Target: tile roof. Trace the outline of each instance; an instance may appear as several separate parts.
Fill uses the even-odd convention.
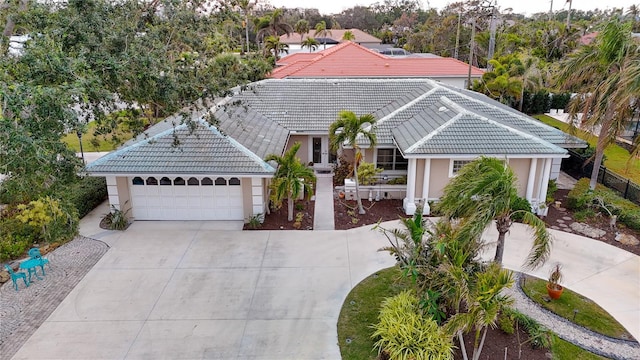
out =
[[[432,57],[388,57],[350,41],[346,41],[341,44],[316,53],[296,56],[301,52],[284,58],[277,63],[282,65],[271,73],[270,78],[298,78],[306,77],[310,78],[329,77],[460,77],[467,77],[469,68],[468,64],[452,58]],[[483,75],[484,71],[472,66],[472,77],[477,78]]]
[[[196,120],[191,131],[188,124],[179,125],[133,144],[115,151],[87,165],[87,171],[94,174],[125,174],[129,173],[142,174],[212,174],[267,175],[273,174],[275,169],[235,140],[223,134],[203,120]]]
[[[339,42],[342,41],[343,36],[346,31],[351,31],[355,38],[354,41],[356,43],[364,43],[381,44],[383,41],[361,30],[357,29],[327,29],[328,32],[325,37],[332,39]],[[285,43],[289,45],[296,44],[301,44],[301,33],[294,32],[288,36],[285,34],[280,36],[280,42]],[[317,38],[314,28],[309,32],[303,34],[302,39],[303,40],[309,37]]]

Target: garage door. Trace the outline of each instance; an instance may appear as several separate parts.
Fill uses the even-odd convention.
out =
[[[129,179],[131,186],[132,217],[137,220],[243,220],[243,202],[241,180],[235,177],[226,178],[222,177],[192,177],[188,178],[178,177],[173,178],[165,177],[158,178],[154,177],[135,177]]]

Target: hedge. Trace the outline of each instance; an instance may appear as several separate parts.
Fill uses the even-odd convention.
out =
[[[567,208],[574,210],[578,210],[583,209],[588,206],[592,206],[601,212],[607,213],[594,202],[597,198],[601,198],[605,206],[614,214],[618,216],[618,221],[632,229],[640,230],[640,207],[632,202],[621,197],[612,190],[598,184],[595,190],[591,191],[589,187],[590,178],[583,178],[578,181],[574,187],[569,193],[567,199]]]
[[[69,193],[69,200],[77,209],[79,218],[83,218],[87,214],[101,204],[107,197],[107,192],[106,179],[103,177],[86,177],[81,179],[77,183],[71,184],[67,190]]]

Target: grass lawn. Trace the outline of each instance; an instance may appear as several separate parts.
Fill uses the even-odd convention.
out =
[[[82,135],[83,150],[86,152],[91,152],[110,151],[116,149],[121,144],[128,140],[132,137],[131,133],[122,131],[118,131],[114,134],[102,135],[94,136],[96,125],[95,121],[88,124],[86,133]],[[72,132],[64,136],[61,140],[71,149],[77,152],[80,152],[79,140],[76,133]],[[91,143],[97,141],[98,147]]]
[[[623,339],[634,339],[616,320],[597,304],[586,298],[566,288],[559,300],[545,301],[547,294],[546,285],[547,281],[527,276],[526,281],[522,288],[528,297],[543,307],[577,324],[594,331],[611,337]],[[574,321],[574,310],[578,310]]]
[[[381,302],[384,298],[396,295],[411,285],[409,280],[402,277],[401,272],[396,266],[382,270],[367,278],[354,287],[347,297],[341,309],[337,328],[339,345],[342,360],[375,360],[378,356],[373,347],[374,342],[371,338],[372,331],[371,325],[377,322],[377,318]],[[577,359],[596,360],[604,358],[595,355],[561,339],[554,337],[552,349],[554,359]]]
[[[640,184],[640,159],[634,158],[629,162],[630,156],[629,152],[623,148],[615,144],[611,144],[605,150],[606,161],[604,165],[609,169],[614,172],[629,178],[636,183]],[[588,142],[591,146],[595,147],[597,142],[597,137],[589,133],[575,128],[575,133],[570,130],[570,125],[546,115],[536,115],[535,118],[551,126],[559,129],[565,132],[570,133]]]

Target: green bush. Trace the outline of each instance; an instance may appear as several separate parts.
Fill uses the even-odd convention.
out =
[[[405,291],[395,296],[385,299],[378,317],[379,322],[373,326],[374,332],[371,338],[378,339],[374,346],[380,352],[386,352],[390,359],[404,360],[419,359],[453,359],[453,350],[452,337],[439,327],[434,320],[424,316],[419,311],[419,300],[412,291]]]
[[[378,176],[383,170],[382,168],[376,168],[373,163],[369,163],[362,161],[358,167],[358,179],[361,185],[371,185],[375,184]]]
[[[606,207],[614,214],[618,216],[618,221],[633,229],[640,230],[640,207],[632,202],[621,197],[612,190],[598,184],[593,192],[589,188],[589,178],[583,178],[578,181],[574,187],[569,193],[567,199],[567,208],[574,210],[582,210],[590,206],[597,211],[603,212],[603,209],[597,203],[596,199],[601,199]]]
[[[66,191],[69,195],[69,201],[74,205],[77,210],[79,218],[82,218],[102,203],[107,197],[107,192],[106,179],[103,177],[86,177],[79,180],[80,181],[69,186]]]
[[[511,208],[512,212],[516,212],[512,216],[512,220],[517,222],[521,222],[523,218],[524,214],[523,212],[531,212],[531,204],[527,199],[516,196],[514,196],[511,201]]]
[[[344,185],[344,180],[352,175],[353,171],[353,167],[351,163],[347,159],[344,155],[340,157],[338,163],[340,164],[335,167],[334,172],[333,180],[334,186],[339,186]]]

